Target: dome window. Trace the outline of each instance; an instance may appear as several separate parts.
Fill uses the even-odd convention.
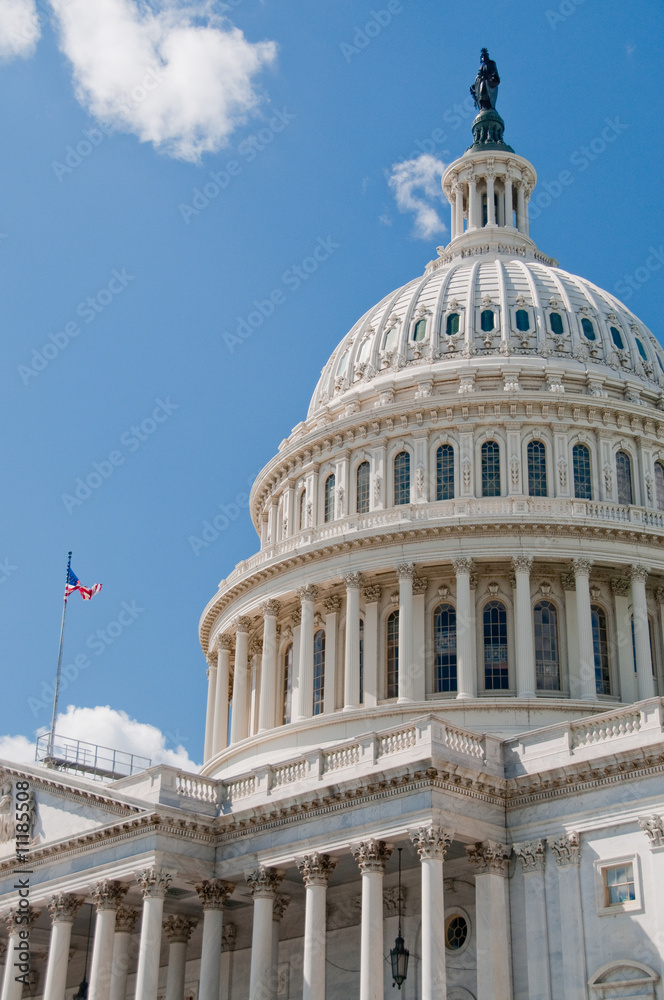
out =
[[[427,323],[426,319],[420,319],[415,324],[413,334],[413,342],[420,342],[425,339],[427,330]]]
[[[610,329],[611,334],[614,345],[618,350],[624,350],[624,344],[623,339],[621,333],[615,326],[611,326]]]
[[[282,720],[284,725],[291,723],[292,697],[293,659],[293,645],[291,642],[287,647],[284,655],[283,672],[282,711]]]
[[[349,357],[350,352],[346,351],[342,357],[337,373],[337,377],[342,377],[345,373],[347,368]]]
[[[327,523],[334,520],[335,492],[335,475],[331,474],[326,478],[324,486],[324,522]]]
[[[410,456],[408,452],[402,451],[397,454],[394,460],[394,504],[399,505],[410,504]]]
[[[452,336],[458,334],[459,330],[459,313],[455,312],[448,314],[446,322],[446,336]]]
[[[643,344],[641,340],[637,336],[635,339],[638,351],[641,357],[644,361],[648,361],[648,357]]]
[[[435,682],[436,686],[436,691],[441,693],[457,691],[457,633],[456,610],[450,603],[438,605],[434,613]]]
[[[313,716],[322,714],[324,707],[325,667],[325,631],[321,629],[314,634],[313,667],[313,697],[312,712]]]
[[[517,330],[521,332],[527,332],[530,328],[530,317],[528,311],[524,309],[518,309],[516,312],[516,322]]]
[[[654,467],[655,475],[655,482],[656,502],[658,510],[664,510],[664,466],[660,461],[656,462]]]
[[[533,609],[534,619],[535,647],[536,677],[537,690],[560,691],[559,651],[557,619],[557,611],[554,605],[548,601],[539,601]]]
[[[482,496],[484,497],[501,496],[500,467],[500,456],[498,443],[494,441],[488,441],[483,444],[481,450],[481,462]]]
[[[493,330],[495,325],[495,318],[493,310],[489,309],[486,309],[481,312],[481,330],[484,332],[489,332]]]
[[[437,449],[436,456],[436,500],[438,501],[454,499],[454,454],[452,445],[446,444],[441,446]]]
[[[616,454],[616,473],[617,483],[618,503],[622,505],[632,505],[634,501],[633,496],[631,464],[630,456],[625,451],[618,451]]]
[[[396,326],[389,328],[386,334],[383,349],[388,352],[394,351],[397,347],[398,333]]]
[[[584,334],[587,339],[591,341],[595,341],[596,337],[594,326],[591,320],[585,317],[583,317],[581,321],[582,329]]]
[[[563,324],[561,315],[556,312],[552,312],[549,317],[550,323],[551,332],[556,335],[562,335],[564,332]]]
[[[611,695],[609,655],[608,630],[606,613],[600,605],[591,605],[591,617],[593,641],[596,690],[597,694]]]
[[[399,610],[392,611],[387,620],[387,676],[386,695],[388,699],[398,697],[399,649]]]
[[[485,690],[496,690],[507,689],[509,685],[507,646],[507,613],[505,605],[499,601],[490,601],[485,607],[483,613]]]
[[[542,442],[537,440],[529,442],[527,451],[529,494],[531,496],[548,496],[547,481],[546,458],[545,446]]]
[[[582,444],[576,444],[573,449],[573,461],[574,495],[576,499],[592,499],[591,465],[590,452],[587,446]]]
[[[370,465],[368,461],[364,461],[359,464],[356,473],[356,513],[363,514],[369,513],[370,507]]]

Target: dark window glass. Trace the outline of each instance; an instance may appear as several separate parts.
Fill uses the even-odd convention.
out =
[[[649,360],[643,344],[641,340],[637,337],[636,339],[635,337],[637,348],[642,359],[646,361]]]
[[[299,525],[300,531],[306,527],[306,490],[303,489],[300,494],[298,507],[299,513]]]
[[[370,465],[368,461],[363,461],[358,467],[356,473],[356,511],[361,514],[368,513],[370,508]]]
[[[387,698],[398,698],[399,645],[399,611],[395,610],[389,616],[387,620]]]
[[[578,444],[573,447],[573,460],[574,494],[575,498],[584,499],[592,499],[590,452],[587,446]]]
[[[359,697],[359,703],[363,705],[364,699],[364,620],[360,617],[359,628],[359,682],[360,686]]]
[[[664,465],[660,462],[655,462],[655,486],[656,502],[658,510],[664,510]]]
[[[315,632],[314,639],[313,672],[313,716],[323,713],[324,703],[325,669],[325,634],[324,630],[320,629]]]
[[[459,323],[460,321],[458,313],[452,313],[447,316],[446,325],[446,332],[447,336],[456,335],[459,331]]]
[[[500,459],[498,442],[493,441],[483,443],[481,451],[482,496],[486,497],[497,496],[501,496],[500,471]]]
[[[615,326],[611,326],[610,329],[611,334],[614,345],[618,350],[624,350],[624,344],[623,339],[621,333]]]
[[[552,333],[558,335],[562,335],[564,331],[563,325],[562,318],[558,312],[552,312],[549,317],[550,321],[550,325]]]
[[[452,692],[457,690],[457,650],[456,627],[456,610],[451,604],[441,604],[434,612],[435,690],[439,692]]]
[[[329,522],[334,520],[335,512],[335,474],[330,474],[325,481],[324,494],[324,522]]]
[[[530,326],[530,319],[528,311],[523,309],[516,310],[516,322],[517,330],[524,332],[529,330]]]
[[[466,919],[460,915],[455,915],[449,919],[446,926],[445,941],[446,948],[451,951],[457,951],[462,948],[467,939],[468,933],[468,927]]]
[[[596,338],[594,327],[592,321],[584,317],[581,321],[582,329],[585,337],[591,341],[594,341]]]
[[[495,690],[508,689],[509,684],[508,671],[507,644],[507,615],[505,605],[498,601],[491,601],[483,608],[484,658],[485,684],[486,690]]]
[[[628,454],[623,451],[616,452],[616,470],[617,482],[618,504],[631,505],[633,502],[632,477],[631,470],[631,460]]]
[[[599,605],[591,605],[591,612],[596,688],[597,694],[611,695],[611,690],[608,645],[608,635],[606,614]]]
[[[560,691],[559,649],[558,642],[557,611],[554,605],[547,601],[541,601],[534,606],[534,630],[537,690]]]
[[[394,460],[394,505],[410,504],[410,455],[405,451],[397,454]]]
[[[544,444],[540,441],[531,441],[528,445],[527,453],[528,455],[528,472],[529,496],[548,496],[547,486],[546,455]]]
[[[424,340],[426,336],[427,321],[424,319],[419,319],[415,324],[413,334],[413,342],[419,342]]]
[[[493,310],[487,309],[482,311],[481,316],[481,330],[488,333],[494,329],[495,319]]]
[[[454,498],[454,457],[453,446],[446,444],[441,446],[437,449],[436,458],[436,500],[448,500]]]
[[[287,646],[284,656],[283,677],[282,706],[282,718],[283,724],[289,724],[291,720],[292,700],[293,651],[293,645],[292,643]]]

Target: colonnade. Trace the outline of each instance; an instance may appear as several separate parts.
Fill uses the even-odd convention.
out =
[[[278,649],[286,634],[293,638],[292,721],[306,720],[313,715],[314,631],[323,627],[326,635],[325,668],[325,693],[321,713],[370,708],[385,699],[384,666],[379,663],[379,650],[384,646],[379,633],[383,589],[365,580],[359,571],[344,575],[345,601],[322,586],[309,584],[290,594],[266,601],[258,610],[258,620],[243,614],[231,624],[232,631],[215,636],[210,663],[205,754],[206,760],[227,747],[229,706],[232,697],[231,744],[282,724],[284,675]],[[629,635],[624,635],[617,651],[616,681],[623,701],[643,700],[655,694],[646,587],[648,568],[638,563],[622,569],[623,576],[611,581],[621,634],[630,632],[629,607],[631,597],[634,643],[634,660]],[[398,642],[398,704],[416,703],[426,699],[427,656],[433,655],[426,649],[425,600],[429,585],[412,562],[397,565],[399,629]],[[583,556],[573,560],[563,578],[567,627],[570,696],[585,701],[597,701],[595,641],[593,637],[591,579],[593,561]],[[533,629],[532,573],[535,565],[540,573],[545,567],[526,554],[514,557],[508,566],[512,574],[515,654],[510,689],[522,700],[539,697]],[[457,699],[473,699],[484,693],[478,689],[475,594],[477,570],[472,560],[462,556],[453,561],[457,594],[451,598],[456,614]],[[342,605],[345,610],[345,631],[341,656],[336,653]],[[252,664],[249,654],[251,632],[262,638]],[[343,704],[335,703],[337,668],[344,672],[339,687],[343,692]],[[362,675],[360,679],[360,627],[363,635]],[[234,658],[232,689],[228,686],[233,652]],[[658,600],[664,607],[664,591],[658,590]],[[325,617],[315,611],[317,606],[324,608]]]
[[[502,176],[489,168],[481,169],[483,176],[471,173],[467,178],[459,178],[450,189],[452,210],[451,215],[451,240],[464,233],[464,217],[468,229],[480,228],[484,225],[514,228],[513,214],[516,209],[516,229],[527,236],[529,232],[527,204],[532,188],[526,181],[518,178],[506,168]],[[483,203],[485,196],[487,211],[486,222],[483,216]]]

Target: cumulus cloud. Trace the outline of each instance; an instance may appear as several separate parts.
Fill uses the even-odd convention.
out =
[[[430,154],[425,153],[417,157],[393,165],[388,180],[389,185],[393,192],[399,212],[415,214],[414,236],[424,239],[428,239],[447,230],[446,226],[438,214],[436,201],[444,202],[441,186],[441,177],[446,165]]]
[[[193,762],[182,744],[186,739],[178,734],[164,734],[157,727],[132,719],[126,712],[114,710],[108,706],[98,706],[94,708],[80,708],[70,705],[65,712],[58,715],[56,731],[59,736],[76,739],[151,759],[152,765],[161,763],[191,771],[200,766]],[[22,736],[7,736],[0,736],[0,758],[20,763],[35,761],[35,743]],[[167,749],[168,741],[176,745],[174,749]]]
[[[77,100],[96,118],[132,134],[179,159],[197,162],[203,153],[219,150],[231,133],[260,102],[253,80],[261,69],[275,61],[276,45],[270,41],[250,43],[241,31],[211,12],[209,3],[154,0],[151,5],[144,0],[51,0],[62,50],[71,62]]]
[[[40,25],[35,0],[0,0],[0,59],[7,60],[17,57],[25,58],[32,55],[40,35]]]

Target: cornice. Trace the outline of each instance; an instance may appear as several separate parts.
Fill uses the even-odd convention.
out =
[[[52,794],[69,800],[78,802],[82,799],[86,799],[102,810],[122,815],[136,814],[142,812],[145,807],[124,802],[118,800],[81,787],[69,785],[41,775],[37,775],[31,770],[27,771],[20,766],[14,767],[3,764],[0,770],[0,784],[7,777],[29,780],[32,786],[46,789]]]

